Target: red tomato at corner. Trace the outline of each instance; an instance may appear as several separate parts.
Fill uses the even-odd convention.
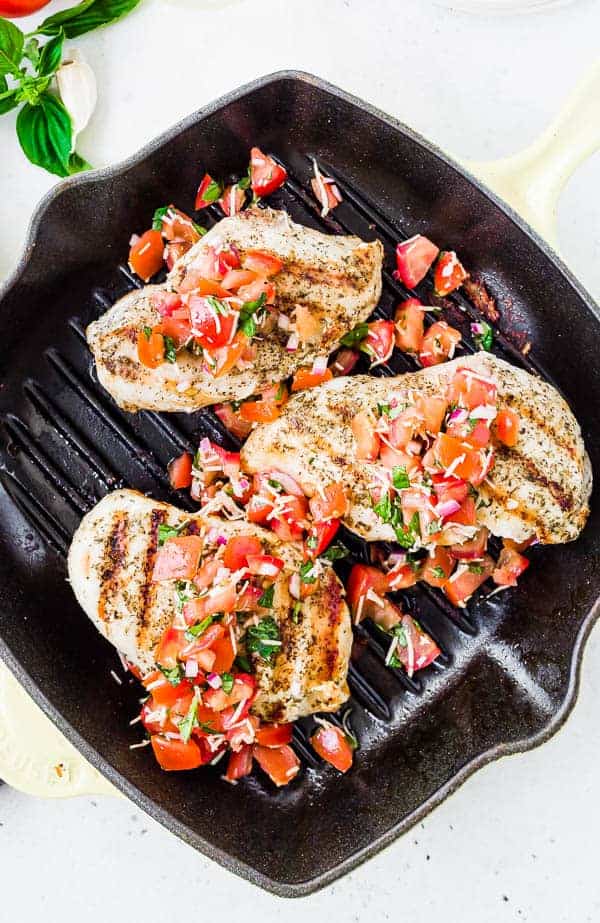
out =
[[[0,15],[10,18],[16,18],[28,15],[40,9],[49,3],[51,0],[0,0]]]

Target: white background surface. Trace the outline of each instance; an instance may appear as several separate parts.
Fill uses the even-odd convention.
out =
[[[315,896],[292,902],[276,899],[229,875],[172,837],[127,802],[107,799],[45,803],[0,787],[1,918],[19,923],[39,920],[133,921],[191,913],[195,919],[226,918],[241,913],[265,921],[403,919],[419,923],[436,913],[451,923],[493,923],[515,919],[547,923],[600,920],[598,767],[600,763],[600,631],[594,631],[585,654],[580,699],[566,728],[540,750],[503,760],[481,771],[414,831],[348,877]],[[100,106],[78,149],[97,167],[119,160],[188,113],[239,84],[267,72],[292,67],[311,71],[380,106],[460,158],[485,159],[507,154],[530,142],[556,111],[561,99],[598,54],[600,4],[589,0],[535,15],[476,16],[442,8],[427,0],[229,0],[145,0],[138,11],[120,24],[77,40],[99,76]],[[16,144],[13,115],[0,119],[0,277],[9,273],[18,257],[32,209],[54,180],[25,161]],[[569,264],[596,298],[600,298],[600,155],[584,165],[566,190],[560,205],[560,247]],[[57,1],[51,11],[71,4]]]

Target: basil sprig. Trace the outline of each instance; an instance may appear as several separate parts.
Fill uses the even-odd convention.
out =
[[[141,0],[84,0],[75,6],[57,13],[45,19],[36,30],[36,34],[53,36],[62,29],[66,38],[72,39],[97,28],[111,23],[121,18],[131,11],[139,4]]]

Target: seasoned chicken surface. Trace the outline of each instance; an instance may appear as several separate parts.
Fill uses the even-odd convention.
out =
[[[203,358],[185,350],[179,352],[175,363],[164,363],[156,369],[147,368],[138,361],[137,334],[140,329],[158,324],[161,318],[152,299],[162,289],[150,286],[127,295],[87,328],[87,338],[95,359],[99,380],[119,405],[128,410],[145,409],[190,412],[220,401],[245,398],[290,375],[301,366],[311,365],[315,357],[329,354],[335,349],[344,333],[369,316],[379,300],[381,289],[382,244],[378,241],[367,243],[355,237],[326,235],[294,223],[285,212],[268,209],[249,209],[234,217],[224,219],[215,226],[176,263],[167,280],[166,289],[176,292],[189,272],[197,267],[210,246],[218,250],[234,245],[242,258],[248,250],[266,250],[283,261],[283,268],[274,279],[277,291],[276,306],[289,320],[289,330],[278,327],[256,340],[257,356],[246,369],[235,368],[218,379],[206,371]],[[294,352],[285,348],[298,310],[309,313],[314,331]]]
[[[289,574],[298,570],[303,560],[300,546],[281,542],[272,532],[250,524],[209,517],[191,516],[166,503],[156,502],[134,491],[120,490],[107,495],[83,519],[72,541],[68,561],[69,578],[77,600],[102,634],[133,664],[145,674],[153,668],[155,650],[163,632],[173,622],[176,598],[173,581],[152,582],[160,524],[178,526],[194,521],[205,538],[207,552],[216,550],[210,544],[211,528],[226,539],[239,534],[259,536],[266,553],[284,559],[285,567],[275,582],[274,607],[268,612],[278,623],[282,644],[277,655],[268,663],[253,654],[259,690],[253,712],[268,721],[291,721],[313,711],[335,711],[349,696],[346,679],[351,645],[351,624],[342,586],[332,569],[324,564],[318,571],[318,590],[305,600],[297,622],[290,618],[292,602],[288,588]]]
[[[497,446],[494,467],[478,491],[486,504],[478,508],[478,520],[494,534],[521,542],[534,535],[542,543],[560,543],[576,539],[587,520],[592,482],[591,470],[578,423],[566,403],[552,386],[488,353],[482,353],[393,378],[358,376],[338,378],[318,388],[299,393],[289,401],[278,420],[254,430],[242,450],[242,467],[248,472],[284,471],[294,477],[310,497],[325,483],[343,482],[351,499],[345,525],[367,540],[394,540],[394,530],[374,513],[369,486],[373,484],[376,464],[355,460],[356,445],[350,423],[357,412],[387,401],[392,397],[412,402],[417,395],[443,394],[456,369],[468,367],[494,380],[498,388],[498,407],[512,408],[520,416],[521,426],[516,447]]]

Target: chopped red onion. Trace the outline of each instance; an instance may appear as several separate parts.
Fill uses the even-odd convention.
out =
[[[286,346],[286,350],[292,352],[297,350],[299,345],[299,337],[297,333],[293,332],[290,336],[287,342]]]
[[[289,331],[290,322],[289,318],[285,314],[279,313],[278,317],[277,322],[279,329],[285,331]]]
[[[199,666],[197,661],[191,659],[186,662],[185,669],[185,676],[188,678],[195,678],[198,674],[199,670]]]
[[[449,417],[449,422],[460,423],[466,422],[468,418],[468,413],[465,409],[461,408],[455,408],[451,413]]]
[[[130,247],[134,246],[137,242],[141,239],[139,235],[135,234],[132,234],[130,238],[129,243]]]
[[[216,673],[212,672],[205,678],[209,686],[214,689],[219,689],[222,685],[222,680],[220,675]]]
[[[319,356],[314,359],[312,370],[312,375],[324,375],[327,369],[327,356]]]
[[[290,593],[295,599],[299,600],[301,595],[301,591],[300,576],[298,573],[294,573],[290,576],[289,585],[289,589]]]
[[[455,500],[451,499],[439,504],[435,508],[436,514],[443,520],[456,512],[460,509],[460,504]]]
[[[222,535],[218,535],[216,540],[216,544],[221,546],[222,545],[226,545],[228,541],[226,537]]]

